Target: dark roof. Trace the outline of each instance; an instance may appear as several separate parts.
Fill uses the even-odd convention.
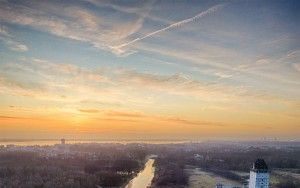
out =
[[[265,159],[257,159],[253,165],[253,169],[258,170],[268,170],[268,167],[265,161],[263,160]]]

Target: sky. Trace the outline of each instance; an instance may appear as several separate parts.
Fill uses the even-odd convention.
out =
[[[254,1],[225,1],[129,0],[123,1],[89,0],[67,1],[53,0],[49,1],[27,0],[0,0],[0,138],[8,139],[48,139],[52,138],[97,139],[188,139],[192,140],[213,139],[260,139],[264,138],[297,139],[300,134],[300,1]]]

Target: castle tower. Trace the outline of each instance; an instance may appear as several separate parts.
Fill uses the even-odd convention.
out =
[[[249,188],[269,188],[269,173],[267,165],[263,159],[257,159],[253,164],[253,168],[251,169],[250,174]]]

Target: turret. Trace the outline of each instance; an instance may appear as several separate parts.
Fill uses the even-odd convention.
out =
[[[253,164],[253,166],[250,172],[250,175],[249,188],[269,188],[269,172],[268,167],[264,159],[257,159]]]

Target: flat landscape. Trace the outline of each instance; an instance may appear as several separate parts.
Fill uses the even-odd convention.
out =
[[[0,188],[214,188],[219,187],[250,188],[300,188],[300,0],[0,0]]]
[[[34,187],[49,188],[82,188],[115,187],[138,188],[142,187],[161,188],[212,188],[219,184],[235,186],[241,186],[249,180],[249,173],[257,156],[261,156],[266,162],[270,171],[270,188],[298,188],[300,184],[300,142],[260,142],[248,141],[243,142],[221,141],[204,141],[202,142],[162,143],[122,143],[64,143],[52,145],[13,145],[9,144],[0,146],[0,188],[30,188]]]
[[[189,176],[189,180],[188,187],[191,188],[211,188],[215,187],[217,183],[221,183],[227,185],[241,186],[243,185],[239,182],[224,178],[215,174],[207,172],[204,171],[199,168],[195,168],[193,169],[187,169],[188,173],[190,174]]]

